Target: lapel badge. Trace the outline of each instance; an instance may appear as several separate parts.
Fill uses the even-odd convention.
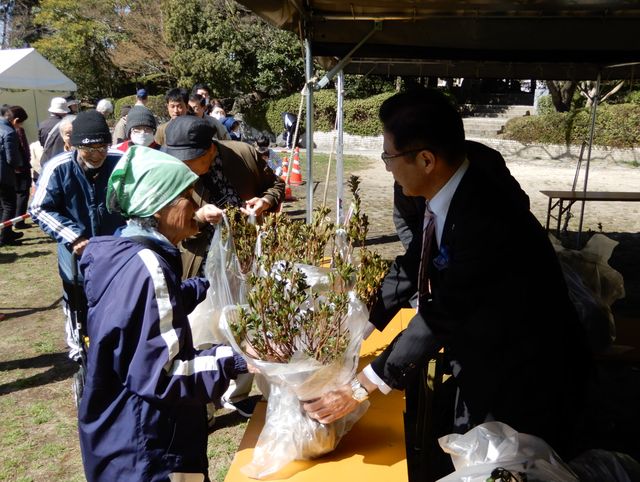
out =
[[[447,246],[443,245],[440,249],[437,256],[433,260],[433,266],[440,271],[448,267],[449,261],[449,255]]]

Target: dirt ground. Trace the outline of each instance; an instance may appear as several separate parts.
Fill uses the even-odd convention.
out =
[[[580,246],[584,245],[593,233],[600,232],[620,243],[613,251],[609,264],[624,276],[626,297],[616,302],[613,307],[615,315],[640,319],[640,202],[590,202],[585,204],[582,234],[580,238]],[[385,168],[378,151],[354,151],[347,153],[365,156],[370,160],[364,169],[343,174],[346,180],[351,173],[361,178],[362,207],[369,217],[370,225],[368,237],[370,246],[387,259],[392,259],[404,251],[397,237],[392,219],[393,193],[393,177]],[[546,159],[524,160],[515,158],[506,158],[507,167],[530,198],[532,212],[544,227],[546,222],[548,198],[539,191],[545,190],[570,190],[574,179],[576,166],[575,161]],[[637,192],[640,188],[640,168],[628,163],[616,163],[608,161],[593,161],[590,166],[588,180],[588,189],[594,191],[623,191]],[[566,247],[576,249],[581,203],[575,203],[571,211],[572,215],[566,232],[560,238]],[[306,186],[293,187],[293,193],[300,200],[285,204],[285,211],[295,216],[304,217],[306,206]],[[316,172],[313,179],[323,179],[314,183],[314,207],[322,202],[325,187],[325,172]],[[335,179],[332,174],[327,191],[327,203],[330,207],[335,208]],[[345,186],[344,205],[348,209],[350,195]],[[578,186],[582,186],[586,169],[583,164]],[[636,335],[633,327],[634,342],[640,343],[640,334]],[[624,334],[628,328],[622,327]],[[551,228],[555,226],[552,219]]]
[[[393,200],[392,175],[386,171],[377,151],[349,151],[350,154],[359,154],[371,159],[367,168],[354,172],[345,174],[345,180],[351,174],[361,177],[362,207],[369,217],[370,223],[369,238],[378,251],[386,257],[393,258],[401,249],[400,243],[393,240],[395,233],[391,217]],[[506,158],[507,166],[530,198],[533,212],[541,223],[545,224],[548,202],[548,198],[539,192],[542,190],[570,190],[575,174],[575,163],[571,161],[545,160],[520,160],[516,158]],[[583,231],[634,233],[640,233],[640,203],[598,202],[589,202],[585,207]],[[595,191],[638,191],[640,187],[640,169],[627,164],[618,164],[607,162],[593,162],[590,167],[588,188]],[[294,187],[294,194],[299,198],[298,202],[285,204],[285,210],[298,215],[304,215],[306,186]],[[325,172],[314,173],[314,206],[321,202],[323,197]],[[574,215],[569,225],[569,231],[577,231],[581,204],[576,203],[571,211]],[[328,205],[333,208],[335,204],[335,182],[332,178],[329,184],[327,199]],[[349,193],[345,187],[345,207],[348,207]],[[584,166],[579,183],[581,187],[584,174]]]
[[[28,230],[23,247],[0,247],[0,313],[7,315],[0,323],[0,438],[0,480],[54,480],[79,481],[83,479],[69,379],[76,368],[66,360],[59,301],[60,291],[54,244],[37,228]],[[640,203],[602,203],[588,203],[585,212],[584,230],[601,231],[620,242],[611,259],[611,265],[623,274],[628,296],[614,305],[617,314],[637,322],[640,304]],[[594,438],[610,439],[607,445],[625,451],[628,440],[627,435],[639,432],[637,408],[640,404],[640,372],[637,365],[624,365],[624,371],[612,364],[602,369],[609,381],[594,411]],[[363,208],[370,218],[369,243],[388,260],[402,252],[392,222],[392,176],[386,172],[377,152],[352,152],[369,157],[366,168],[344,175],[355,174],[361,177]],[[570,189],[574,174],[575,163],[564,161],[506,159],[508,167],[530,197],[534,213],[543,223],[546,216],[547,200],[539,191],[545,189]],[[212,480],[223,481],[230,460],[244,430],[244,423],[228,415],[219,419],[209,447]],[[590,174],[590,188],[596,190],[637,191],[640,187],[640,169],[627,165],[593,163]],[[285,204],[285,210],[294,216],[304,216],[306,186],[293,188],[300,201]],[[318,204],[322,198],[325,182],[316,182],[314,204]],[[335,204],[335,182],[330,182],[328,193],[329,205]],[[623,328],[621,340],[630,340],[638,330]],[[314,178],[323,180],[325,172],[316,172]],[[568,229],[575,232],[577,226],[574,218]],[[616,419],[600,414],[619,413]],[[619,441],[620,426],[625,436]],[[574,213],[580,214],[577,204]]]

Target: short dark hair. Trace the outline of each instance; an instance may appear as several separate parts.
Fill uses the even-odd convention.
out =
[[[441,91],[433,89],[418,89],[400,93],[393,96],[384,101],[380,108],[379,116],[385,131],[393,135],[394,147],[400,151],[416,148],[426,147],[443,158],[447,163],[454,164],[462,159],[466,155],[465,146],[465,137],[462,119],[452,102]]]
[[[167,91],[165,95],[165,101],[167,105],[170,101],[183,102],[186,106],[188,103],[188,94],[185,89],[177,88],[172,88]]]
[[[206,105],[206,99],[205,97],[201,95],[196,93],[192,93],[189,97],[189,101],[193,101],[199,103],[200,106],[205,107]]]
[[[9,121],[13,120],[13,114],[8,104],[3,104],[1,105],[0,106],[0,118],[5,118],[9,120]]]
[[[24,108],[16,105],[17,106],[11,106],[10,109],[12,113],[14,119],[18,120],[18,122],[23,122],[28,119],[28,115]]]
[[[270,144],[270,139],[266,136],[263,134],[259,136],[258,136],[255,142],[258,147],[261,147],[268,148]]]
[[[193,87],[192,89],[192,93],[197,93],[198,90],[206,90],[211,96],[211,90],[207,84],[203,83],[196,83]]]

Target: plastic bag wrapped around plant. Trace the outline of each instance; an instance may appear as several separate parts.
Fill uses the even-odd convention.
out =
[[[438,441],[442,449],[451,456],[455,471],[437,482],[485,482],[491,475],[493,470],[500,467],[514,475],[525,474],[527,482],[577,482],[578,478],[572,472],[561,460],[549,445],[543,439],[527,434],[519,433],[506,424],[499,422],[488,422],[477,426],[464,434],[452,434],[442,437]]]
[[[302,408],[300,401],[310,400],[349,382],[356,372],[363,335],[368,319],[365,306],[350,292],[347,315],[341,320],[337,320],[349,334],[348,344],[341,358],[324,365],[301,351],[296,351],[288,362],[273,362],[254,359],[245,355],[248,362],[259,369],[271,386],[265,424],[256,445],[252,462],[241,469],[249,477],[262,478],[276,472],[291,461],[314,458],[334,450],[342,437],[365,412],[369,402],[362,403],[358,410],[330,424],[322,424],[310,418]],[[235,338],[231,326],[237,322],[241,307],[227,306],[221,319],[221,328],[228,337],[228,341],[237,352],[244,353]],[[299,308],[306,311],[313,308],[308,304]]]
[[[208,253],[204,270],[205,275],[210,283],[206,298],[189,316],[195,346],[204,347],[208,344],[220,343],[227,339],[219,328],[219,320],[224,306],[246,303],[246,275],[242,272],[234,244],[233,237],[226,214],[216,229]],[[226,231],[226,240],[223,235],[223,224]]]

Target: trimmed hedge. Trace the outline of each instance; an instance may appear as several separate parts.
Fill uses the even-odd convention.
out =
[[[168,120],[168,116],[165,99],[164,95],[154,95],[156,96],[149,95],[148,98],[147,106],[157,118],[159,123]],[[130,95],[116,100],[114,104],[114,113],[115,119],[120,119],[121,115],[120,114],[122,106],[127,105],[134,106],[136,102],[136,95]]]
[[[552,99],[550,95],[543,95],[538,99],[537,112],[538,114],[543,115],[550,114],[556,112]]]
[[[382,102],[395,93],[389,92],[370,97],[366,99],[344,99],[344,131],[350,134],[368,136],[376,136],[382,133],[381,125],[378,119],[378,111]],[[286,111],[297,115],[301,100],[300,93],[285,98],[267,101],[255,107],[249,112],[243,113],[247,123],[259,130],[265,130],[278,135],[284,130],[281,114]],[[324,132],[334,130],[337,102],[335,91],[331,90],[322,90],[313,93],[314,105],[314,130]],[[304,127],[306,104],[306,98],[303,105],[301,126]]]
[[[542,115],[520,117],[509,120],[505,127],[503,138],[514,140],[524,143],[579,144],[588,139],[590,123],[590,114],[588,109],[580,109],[566,113],[555,112]],[[640,145],[640,105],[634,104],[622,104],[610,105],[604,104],[598,107],[594,139],[594,144],[604,146],[622,148],[628,148]]]

